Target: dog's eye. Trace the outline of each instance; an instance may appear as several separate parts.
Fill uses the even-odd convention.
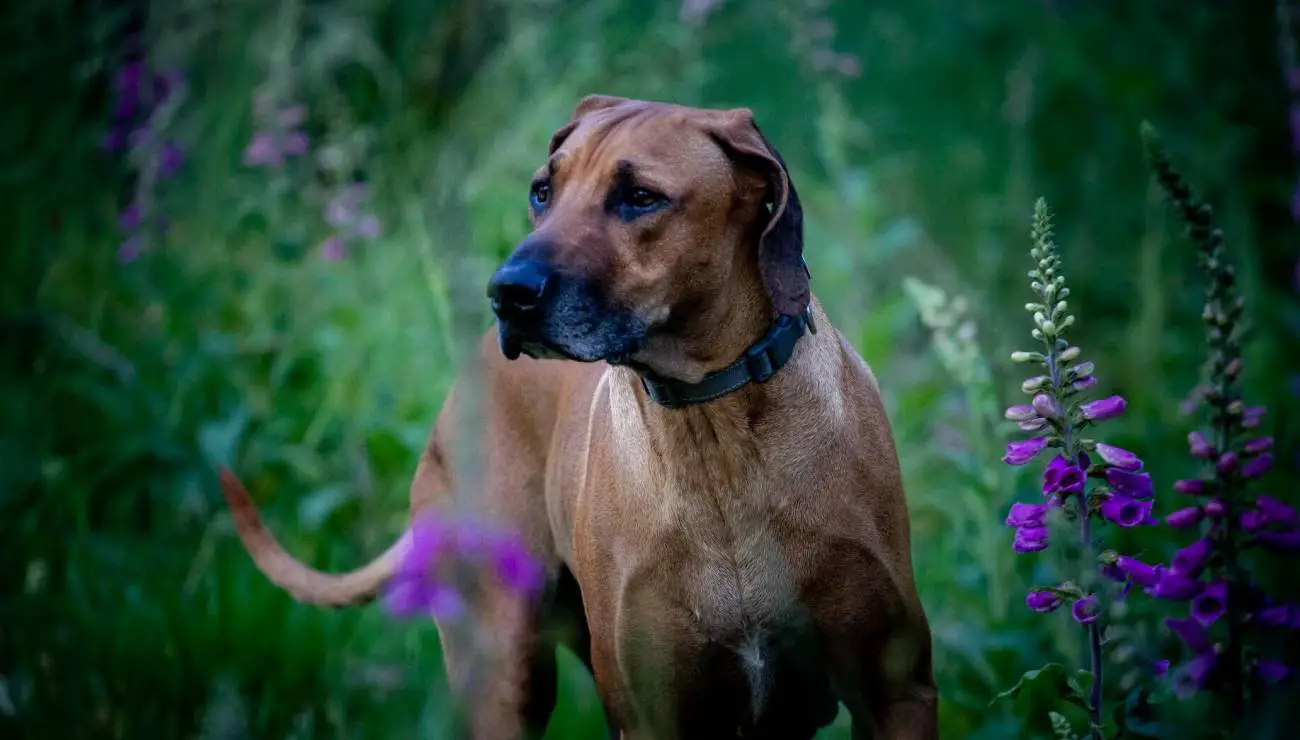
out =
[[[612,206],[614,212],[625,221],[630,221],[659,209],[668,203],[668,199],[661,194],[643,187],[620,188],[614,192]]]
[[[548,203],[551,193],[551,187],[548,181],[543,180],[535,182],[531,187],[529,197],[531,205],[537,210],[541,210]]]

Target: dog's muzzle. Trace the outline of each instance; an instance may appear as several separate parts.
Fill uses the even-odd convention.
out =
[[[607,360],[614,362],[623,361],[637,351],[644,336],[644,328],[630,313],[610,308],[592,281],[557,270],[551,262],[526,243],[495,272],[488,283],[487,294],[497,320],[499,341],[504,357],[513,360],[523,354],[538,359],[567,359],[588,362]]]

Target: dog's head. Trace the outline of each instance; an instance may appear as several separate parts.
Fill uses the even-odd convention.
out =
[[[784,163],[758,130],[749,109],[711,110],[591,95],[578,103],[571,120],[552,135],[549,155],[527,190],[532,231],[492,276],[488,288],[504,354],[512,359],[520,354],[629,364],[688,380],[720,361],[726,365],[779,314],[798,315],[809,303],[809,285],[802,259],[802,211]]]

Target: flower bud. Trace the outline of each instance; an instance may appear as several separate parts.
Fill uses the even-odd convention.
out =
[[[1239,357],[1230,362],[1223,372],[1228,378],[1233,379],[1240,375],[1242,368],[1242,363]]]
[[[1044,375],[1040,375],[1028,379],[1022,383],[1022,391],[1027,394],[1033,394],[1047,386],[1050,382],[1050,378]]]
[[[1091,361],[1085,361],[1070,369],[1069,372],[1074,378],[1082,378],[1080,377],[1091,375],[1095,368],[1095,363]]]
[[[1036,311],[1033,315],[1033,319],[1036,325],[1037,325],[1041,328],[1047,320],[1045,316],[1042,311]]]
[[[1059,353],[1058,358],[1059,359],[1064,362],[1071,362],[1077,359],[1081,355],[1081,350],[1076,346],[1071,346]]]
[[[1044,334],[1038,329],[1036,328],[1031,331],[1031,336],[1035,339],[1042,341],[1044,340]]]
[[[1027,421],[1036,418],[1037,413],[1032,405],[1027,404],[1014,406],[1007,408],[1004,415],[1007,420],[1018,422],[1023,421]]]
[[[1188,442],[1191,455],[1197,459],[1208,460],[1214,457],[1215,451],[1212,445],[1202,433],[1198,431],[1194,431],[1188,434]]]
[[[1218,499],[1213,499],[1204,506],[1205,515],[1212,519],[1218,519],[1223,517],[1226,512],[1226,508],[1223,502]]]
[[[1059,417],[1060,414],[1058,406],[1054,399],[1050,396],[1046,394],[1041,393],[1033,397],[1032,404],[1033,409],[1041,416],[1046,419],[1053,419]]]
[[[1059,325],[1058,330],[1063,330],[1070,327],[1075,323],[1075,319],[1074,315],[1066,315],[1061,321]]]
[[[1039,417],[1031,419],[1017,422],[1017,426],[1024,431],[1033,432],[1046,428],[1049,420]]]
[[[1049,337],[1055,336],[1058,330],[1054,322],[1047,320],[1040,326],[1044,334]]]
[[[1024,351],[1016,351],[1011,354],[1011,360],[1016,363],[1038,362],[1042,362],[1044,359],[1041,353]]]
[[[1216,469],[1220,475],[1226,475],[1234,471],[1237,467],[1239,460],[1237,453],[1229,451],[1220,456],[1216,464]]]

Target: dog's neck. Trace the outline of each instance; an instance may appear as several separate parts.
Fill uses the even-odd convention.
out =
[[[816,445],[818,436],[827,430],[818,428],[841,416],[843,401],[835,396],[836,384],[842,373],[839,337],[815,302],[812,307],[812,320],[819,326],[816,334],[806,333],[796,344],[788,362],[764,383],[751,383],[711,401],[670,409],[649,397],[638,374],[628,368],[614,368],[612,380],[625,385],[618,395],[635,401],[640,420],[660,443],[676,448],[671,454],[665,449],[661,458],[678,461],[688,468],[700,467],[702,473],[721,478],[716,483],[744,478],[765,462],[756,458],[758,450],[778,451],[789,445]]]

